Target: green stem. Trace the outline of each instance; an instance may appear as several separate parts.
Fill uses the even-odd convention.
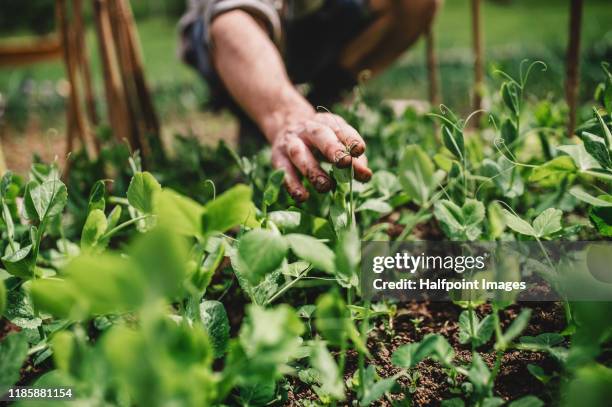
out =
[[[367,347],[367,337],[369,321],[370,301],[366,301],[364,305],[364,317],[360,327],[360,334]],[[359,372],[361,393],[364,394],[365,390],[364,386],[365,380],[365,355],[363,352],[359,352],[358,357],[358,366]]]
[[[136,223],[141,220],[143,220],[153,215],[148,215],[144,215],[134,218],[133,218],[119,225],[118,225],[109,231],[104,234],[100,239],[101,240],[112,237],[115,234],[121,230],[131,225]]]
[[[311,270],[311,266],[307,268],[299,275],[294,279],[286,284],[270,298],[265,302],[265,305],[271,304],[273,302],[281,296],[289,289],[293,286],[300,280],[307,275],[307,273]]]
[[[472,338],[470,342],[471,344],[472,352],[474,352],[476,347],[475,346],[474,339],[476,335],[475,334],[473,319],[474,319],[474,309],[473,304],[470,297],[469,303],[468,301],[469,322],[470,334],[471,338]]]

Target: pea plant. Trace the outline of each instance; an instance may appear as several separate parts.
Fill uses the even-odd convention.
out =
[[[592,116],[579,125],[576,136],[564,134],[563,105],[552,100],[532,101],[528,92],[528,76],[543,63],[522,63],[517,77],[500,71],[500,92],[493,97],[491,110],[462,117],[444,105],[424,114],[409,109],[399,116],[383,104],[358,95],[353,105],[341,111],[365,138],[374,175],[368,183],[354,182],[351,171],[324,165],[336,181],[336,189],[326,194],[312,193],[310,201],[298,206],[282,188],[284,174],[269,167],[269,150],[244,158],[224,146],[208,151],[178,137],[176,164],[143,171],[137,154],[102,154],[99,163],[76,162],[67,176],[58,163],[35,163],[28,174],[5,173],[0,181],[1,231],[0,310],[0,395],[15,385],[72,388],[77,401],[84,405],[190,405],[403,406],[416,405],[479,406],[606,405],[612,380],[608,359],[612,322],[606,302],[522,303],[516,295],[500,294],[487,302],[474,297],[445,302],[371,301],[364,295],[360,270],[361,241],[386,241],[533,242],[541,249],[538,260],[526,265],[512,255],[504,259],[504,268],[515,274],[523,266],[546,271],[552,280],[566,265],[547,251],[545,243],[552,240],[602,241],[612,236],[612,76],[604,63],[604,79],[593,100]],[[121,168],[115,180],[93,175],[96,168]],[[480,131],[470,125],[475,119],[483,122]],[[185,159],[201,168],[194,172]]]

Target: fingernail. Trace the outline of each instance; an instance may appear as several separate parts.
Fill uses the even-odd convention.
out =
[[[307,198],[308,196],[303,191],[299,190],[295,191],[291,194],[291,195],[296,202],[300,203],[304,202]]]
[[[357,157],[363,154],[365,150],[364,146],[360,143],[355,140],[350,143],[349,148],[350,153],[352,157]]]
[[[372,175],[372,172],[368,169],[367,171],[361,172],[357,172],[355,173],[355,177],[358,181],[363,182],[367,182],[371,179]]]
[[[331,188],[332,184],[329,178],[322,175],[320,175],[316,177],[315,182],[315,188],[320,192],[328,192]]]
[[[344,168],[350,166],[352,162],[352,160],[351,155],[342,150],[338,150],[335,154],[335,162],[336,166],[340,168]]]

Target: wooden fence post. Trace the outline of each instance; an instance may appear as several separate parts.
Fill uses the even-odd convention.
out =
[[[117,54],[113,38],[108,4],[107,0],[94,0],[94,7],[99,48],[105,78],[104,82],[108,113],[112,129],[115,136],[119,141],[126,140],[132,148],[140,148],[139,143],[133,136],[131,130],[133,127],[128,112],[127,102],[124,97],[123,86],[117,64],[116,58]]]
[[[438,65],[435,47],[435,39],[433,25],[429,27],[429,28],[426,34],[426,56],[429,87],[429,100],[432,107],[437,106],[440,102]]]
[[[569,32],[567,53],[566,58],[566,82],[565,87],[566,99],[569,109],[569,115],[567,128],[568,136],[571,137],[575,130],[578,93],[579,89],[579,65],[580,51],[581,27],[583,0],[570,0]]]
[[[77,76],[77,62],[75,52],[77,47],[75,43],[76,39],[74,30],[72,30],[68,20],[66,4],[65,0],[56,0],[56,16],[62,42],[62,48],[66,70],[70,87],[67,121],[67,129],[68,145],[72,146],[75,135],[79,138],[86,153],[88,152],[87,134],[89,130],[83,115],[79,101],[79,90]]]
[[[473,111],[480,110],[482,107],[482,96],[484,85],[483,62],[483,39],[481,19],[481,0],[471,0],[473,46],[474,58],[474,75],[473,98]]]

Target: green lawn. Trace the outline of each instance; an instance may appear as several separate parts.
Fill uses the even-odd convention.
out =
[[[484,7],[484,28],[487,54],[493,58],[502,59],[508,53],[518,62],[524,56],[537,56],[554,50],[558,56],[564,48],[567,38],[568,14],[568,0],[513,0],[509,6],[486,1]],[[464,94],[469,80],[469,49],[471,42],[469,0],[447,0],[436,22],[436,29],[445,95],[452,97],[459,93]],[[201,87],[198,76],[179,61],[176,55],[177,36],[175,22],[164,18],[152,18],[138,22],[146,64],[146,72],[152,87],[167,89],[177,85]],[[424,97],[423,45],[419,44],[402,58],[393,68],[369,85],[371,90],[384,96],[399,97]],[[603,41],[604,37],[612,38],[612,9],[608,1],[591,1],[585,2],[583,33],[583,46],[590,49],[595,43]],[[61,62],[50,62],[22,68],[0,69],[0,92],[6,93],[26,76],[38,81],[47,80],[56,81],[65,74]],[[97,51],[92,30],[87,34],[98,89],[101,90]],[[444,67],[445,59],[464,61],[459,68]],[[174,96],[161,98],[161,104],[171,103]],[[564,70],[560,66],[555,68],[559,75]],[[552,80],[560,82],[560,78],[554,75]]]

